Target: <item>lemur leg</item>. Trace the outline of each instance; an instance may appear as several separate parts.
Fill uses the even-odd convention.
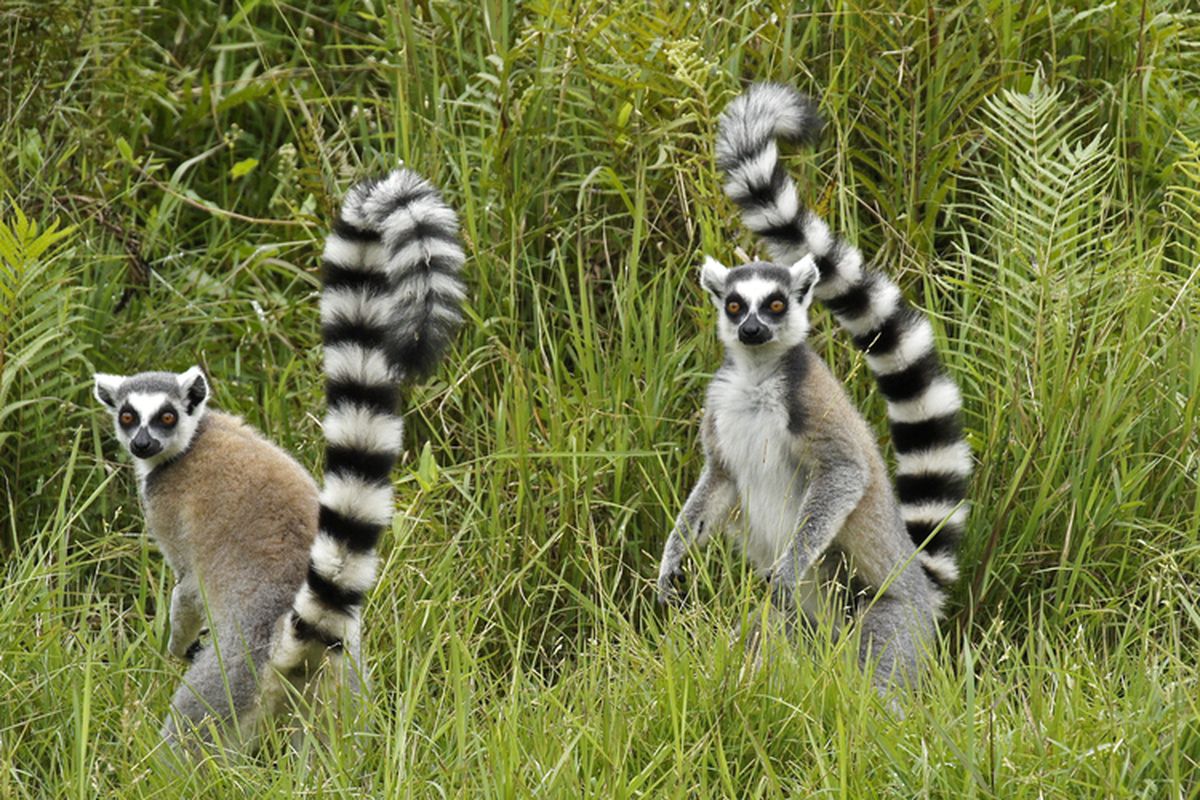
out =
[[[814,580],[811,569],[828,549],[865,493],[868,477],[866,468],[850,462],[841,462],[830,465],[823,465],[813,473],[796,532],[791,545],[774,565],[770,579],[773,604],[794,619],[797,609],[797,600],[806,596],[811,589],[810,582]]]
[[[678,582],[682,580],[682,562],[690,546],[703,547],[708,541],[714,530],[724,524],[737,500],[736,487],[727,475],[710,461],[705,467],[697,483],[687,499],[663,550],[657,584],[659,602],[663,604],[679,602]]]
[[[868,602],[859,620],[861,629],[860,662],[865,666],[874,661],[874,685],[882,695],[895,688],[911,688],[917,683],[921,670],[921,660],[932,643],[936,632],[935,591],[919,567],[908,567],[881,595]]]
[[[175,586],[172,592],[170,612],[170,638],[168,644],[168,653],[179,660],[189,660],[193,644],[197,643],[204,624],[205,615],[203,602],[196,579],[191,575],[185,575]]]
[[[271,638],[247,630],[248,636],[217,630],[213,644],[199,652],[176,692],[162,730],[163,739],[176,751],[182,746],[192,751],[199,742],[212,743],[212,727],[218,730],[223,744],[238,749],[251,741],[261,711],[259,679],[265,664]],[[246,640],[256,643],[247,647]]]

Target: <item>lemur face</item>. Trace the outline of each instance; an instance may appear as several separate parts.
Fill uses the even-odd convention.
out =
[[[789,268],[765,262],[755,262],[730,269],[711,258],[706,259],[701,275],[701,284],[710,294],[720,313],[717,330],[725,346],[752,349],[790,348],[804,341],[809,328],[807,313],[818,274],[812,256],[807,256]]]
[[[133,455],[137,464],[150,468],[174,458],[187,448],[205,411],[208,394],[207,381],[199,367],[193,367],[183,373],[148,372],[126,377],[99,373],[95,375],[94,395],[112,412],[117,436],[122,445]]]

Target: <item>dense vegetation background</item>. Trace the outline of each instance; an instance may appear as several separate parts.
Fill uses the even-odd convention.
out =
[[[1185,0],[1110,2],[824,2],[799,13],[790,2],[420,2],[4,0],[0,15],[0,444],[4,602],[0,606],[0,798],[127,796],[740,796],[1197,797],[1200,793],[1200,444],[1200,17]],[[765,597],[730,547],[716,546],[694,567],[691,606],[667,617],[654,610],[652,584],[659,547],[701,461],[695,444],[702,385],[720,360],[710,308],[693,283],[700,253],[755,249],[721,192],[711,153],[716,115],[749,79],[787,80],[818,96],[830,122],[823,147],[790,159],[807,198],[936,317],[946,361],[961,382],[978,470],[962,580],[928,686],[888,716],[853,662],[853,644],[779,647],[766,671],[749,671],[727,631]],[[449,363],[411,398],[408,444],[383,577],[364,614],[376,698],[363,738],[180,777],[155,765],[157,727],[182,669],[164,656],[170,573],[144,537],[132,479],[90,394],[90,372],[203,366],[214,379],[217,405],[242,414],[317,470],[321,397],[315,292],[320,239],[341,192],[356,178],[403,161],[433,178],[461,213],[470,256],[471,318]],[[887,443],[882,402],[847,342],[821,313],[813,336]]]

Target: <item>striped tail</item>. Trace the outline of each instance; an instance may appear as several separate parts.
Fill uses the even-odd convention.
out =
[[[356,642],[361,604],[376,578],[378,540],[390,525],[393,511],[391,472],[402,448],[403,420],[396,410],[405,384],[430,372],[445,354],[461,322],[465,288],[460,272],[465,257],[458,238],[458,218],[431,183],[409,170],[399,169],[381,179],[363,181],[351,188],[325,245],[321,314],[327,395],[325,476],[320,498],[319,528],[311,549],[308,576],[294,601],[291,619],[273,653],[272,664],[286,676],[309,664],[328,651],[341,653],[344,642]]]
[[[895,282],[865,265],[860,250],[831,233],[825,222],[800,203],[796,186],[780,162],[777,140],[814,145],[823,126],[813,101],[786,85],[759,83],[733,100],[721,114],[716,152],[718,166],[726,176],[725,193],[741,207],[744,224],[763,238],[774,261],[789,266],[811,252],[821,275],[814,292],[865,355],[867,363],[887,401],[889,421],[898,461],[896,485],[902,516],[913,543],[924,548],[918,556],[930,577],[943,587],[951,584],[959,577],[955,551],[967,518],[966,492],[973,461],[960,422],[961,396],[956,383],[946,374],[935,351],[933,329],[927,318],[903,299]]]

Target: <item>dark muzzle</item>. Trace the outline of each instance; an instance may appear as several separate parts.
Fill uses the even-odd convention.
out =
[[[162,444],[149,435],[145,427],[139,429],[137,433],[130,443],[130,450],[133,455],[139,458],[148,458],[154,456],[162,450]]]
[[[738,329],[738,338],[741,343],[749,345],[757,345],[767,342],[771,337],[771,333],[768,327],[760,322],[756,317],[749,317]]]

